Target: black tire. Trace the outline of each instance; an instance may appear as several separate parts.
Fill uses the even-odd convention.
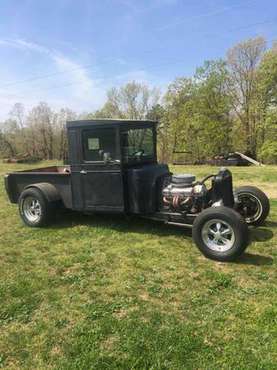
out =
[[[21,218],[26,225],[32,227],[39,227],[46,226],[50,221],[53,218],[55,209],[56,208],[54,203],[48,201],[45,197],[41,191],[35,188],[30,188],[23,191],[20,196],[18,201],[19,209],[19,213]],[[33,211],[27,209],[32,207],[28,204],[31,202],[36,202],[37,206]]]
[[[194,241],[201,252],[208,258],[219,261],[224,262],[232,261],[240,257],[247,247],[249,239],[249,233],[247,225],[241,215],[232,209],[227,207],[219,206],[221,207],[214,207],[206,209],[197,216],[193,224],[192,235]],[[215,240],[220,236],[222,232],[224,235],[220,240]],[[230,234],[224,234],[230,229]],[[213,233],[206,232],[207,230],[211,231],[212,228]],[[224,241],[222,240],[226,240],[226,245],[223,245]],[[217,229],[218,223],[221,227]],[[214,235],[218,232],[218,235]]]
[[[234,190],[235,199],[237,198],[238,202],[236,206],[237,210],[243,217],[248,225],[258,226],[263,224],[269,214],[270,208],[270,203],[268,198],[265,193],[258,188],[253,186],[242,186]]]

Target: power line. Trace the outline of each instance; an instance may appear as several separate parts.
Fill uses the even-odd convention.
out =
[[[179,25],[192,20],[195,20],[208,17],[216,16],[223,13],[227,13],[230,12],[235,9],[239,9],[250,4],[257,1],[258,0],[249,0],[242,4],[238,4],[216,10],[215,10],[190,17],[184,17],[180,18],[174,22],[170,22],[166,24],[164,24],[156,30],[162,31]]]
[[[253,27],[262,25],[266,24],[275,23],[277,22],[277,18],[274,19],[270,20],[269,20],[258,22],[248,25],[236,28],[230,29],[229,28],[228,32],[234,32],[246,29],[248,29]]]
[[[92,64],[87,64],[89,65],[86,65],[78,67],[64,71],[60,72],[54,72],[49,74],[38,76],[32,77],[22,80],[14,81],[3,84],[1,87],[7,87],[23,83],[33,81],[44,79],[54,76],[68,73],[73,71],[82,69],[86,69],[92,66]]]
[[[31,77],[23,80],[13,81],[1,85],[1,87],[7,87],[12,86],[23,83],[33,81],[46,79],[53,76],[65,74],[78,70],[85,70],[95,67],[95,63],[90,63],[92,64],[82,65],[69,69],[65,71],[55,72],[49,74]],[[113,62],[111,61],[116,61],[116,57],[115,59],[111,59],[100,63],[103,65]]]

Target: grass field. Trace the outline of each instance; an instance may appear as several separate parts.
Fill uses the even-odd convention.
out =
[[[265,226],[251,231],[252,242],[247,252],[239,262],[226,264],[213,262],[204,258],[194,245],[189,232],[156,223],[138,219],[127,220],[123,217],[97,216],[91,217],[70,213],[63,215],[55,224],[44,229],[31,229],[24,226],[19,218],[16,206],[9,204],[3,186],[3,173],[29,167],[25,165],[0,164],[0,206],[0,368],[11,369],[180,369],[276,369],[277,359],[277,291],[276,280],[277,238],[277,167],[249,168],[232,168],[235,184],[255,184],[264,189],[271,198],[271,215]],[[201,175],[216,171],[214,167],[178,167],[173,168],[178,172],[191,172]]]

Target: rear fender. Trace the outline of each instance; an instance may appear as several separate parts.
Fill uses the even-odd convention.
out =
[[[58,190],[57,189],[53,184],[47,183],[35,183],[37,184],[32,184],[25,187],[24,190],[28,189],[33,188],[40,190],[47,200],[47,201],[52,202],[56,202],[61,201],[61,197]]]

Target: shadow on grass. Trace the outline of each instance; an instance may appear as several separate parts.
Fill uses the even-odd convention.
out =
[[[266,221],[265,225],[266,227],[277,228],[277,222],[273,221]]]
[[[273,232],[269,229],[259,227],[261,228],[255,228],[250,230],[251,241],[258,242],[264,242],[269,240],[273,238]]]
[[[114,230],[118,232],[126,233],[130,232],[148,234],[160,236],[177,236],[181,238],[191,238],[191,229],[179,227],[172,225],[168,225],[161,222],[146,219],[136,216],[114,215],[101,214],[87,215],[72,211],[65,211],[58,215],[57,216],[56,222],[48,227],[50,229],[55,229],[70,228],[76,226],[100,227],[107,230],[110,229]],[[235,263],[240,264],[261,266],[266,265],[272,265],[274,259],[269,256],[266,256],[248,253],[246,253]],[[269,228],[250,228],[251,242],[264,242],[273,238],[273,233]],[[266,226],[271,226],[272,222],[267,222]]]
[[[77,212],[64,210],[58,213],[55,221],[56,222],[49,226],[49,229],[55,229],[70,228],[76,226],[100,227],[104,229],[112,229],[116,231],[125,233],[128,232],[155,234],[161,236],[169,236],[173,235],[178,236],[191,236],[191,229],[187,227],[180,227],[172,225],[168,225],[162,222],[136,216],[129,216],[117,214],[112,215],[110,214],[93,214],[87,215]],[[251,242],[264,242],[272,239],[274,235],[272,231],[268,227],[273,227],[277,227],[277,223],[270,221],[266,222],[266,227],[250,228],[250,234]]]
[[[72,211],[65,211],[58,214],[55,223],[49,225],[48,229],[56,229],[69,228],[82,225],[92,227],[100,227],[104,229],[110,229],[124,233],[130,232],[139,233],[144,233],[162,236],[191,236],[191,228],[179,227],[172,225],[168,225],[162,222],[152,220],[136,216],[129,216],[117,214],[112,215],[104,214],[87,215]]]
[[[273,258],[269,256],[258,255],[256,254],[246,253],[242,255],[239,260],[236,261],[237,264],[252,265],[258,266],[271,265],[273,264]]]
[[[191,238],[191,229],[174,226],[165,224],[162,222],[155,221],[135,216],[128,217],[124,215],[108,215],[104,214],[100,215],[84,215],[84,214],[72,211],[65,211],[59,214],[55,223],[48,227],[51,229],[55,229],[70,228],[76,226],[86,226],[90,227],[116,230],[114,231],[125,233],[131,232],[138,233],[156,235],[161,237],[174,236],[182,238]],[[258,266],[271,265],[273,264],[273,260],[270,256],[266,256],[249,253],[245,253],[235,262],[238,264]],[[264,242],[273,238],[273,233],[270,229],[264,228],[251,228],[250,230],[251,242]]]

